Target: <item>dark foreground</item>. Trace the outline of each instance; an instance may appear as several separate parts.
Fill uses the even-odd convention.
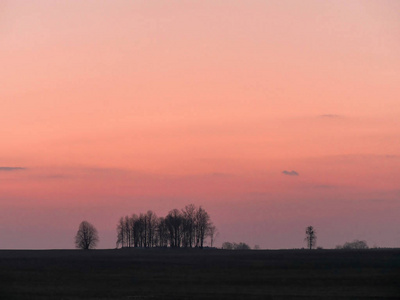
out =
[[[400,298],[400,250],[339,251],[335,250],[316,250],[234,251],[210,249],[125,249],[121,250],[102,250],[84,251],[74,250],[32,251],[0,251],[0,299],[237,299],[395,299]]]

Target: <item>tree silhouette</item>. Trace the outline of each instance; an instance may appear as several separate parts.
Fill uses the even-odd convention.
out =
[[[174,248],[185,247],[203,247],[207,237],[210,237],[212,246],[217,235],[217,231],[210,219],[210,217],[204,208],[192,204],[185,206],[183,210],[174,209],[169,212],[167,216],[163,217],[158,217],[154,212],[150,210],[145,214],[136,215],[121,217],[117,225],[117,237],[116,246],[127,247],[170,247]]]
[[[233,243],[229,242],[224,242],[222,245],[222,249],[233,250],[234,248],[234,247]]]
[[[183,230],[184,234],[183,241],[183,246],[186,247],[193,247],[195,239],[195,233],[196,225],[195,218],[196,210],[197,210],[194,204],[190,204],[185,206],[182,210],[183,224]]]
[[[317,237],[316,236],[316,232],[313,227],[314,226],[308,226],[306,229],[306,236],[305,241],[307,241],[307,246],[310,250],[311,249],[315,246]]]
[[[85,250],[94,249],[99,241],[98,232],[96,228],[93,225],[86,221],[84,221],[80,223],[79,228],[75,237],[75,242],[76,248],[82,249]]]
[[[200,206],[197,210],[195,214],[196,228],[196,247],[204,248],[203,247],[204,241],[206,236],[208,233],[208,228],[213,225],[210,221],[210,218],[207,212]]]
[[[182,230],[183,218],[180,211],[177,209],[172,209],[168,214],[165,219],[170,237],[170,246],[173,248],[179,247],[181,246],[182,234]]]
[[[366,241],[355,239],[357,240],[355,240],[351,242],[347,242],[342,246],[340,245],[336,246],[336,249],[367,249],[369,248]]]
[[[222,249],[233,250],[249,250],[252,248],[249,245],[243,242],[238,243],[232,242],[234,243],[228,242],[224,242],[222,245]]]
[[[215,241],[215,240],[219,233],[218,232],[215,226],[214,225],[210,225],[212,226],[209,226],[207,234],[210,238],[210,245],[212,248],[214,243]]]

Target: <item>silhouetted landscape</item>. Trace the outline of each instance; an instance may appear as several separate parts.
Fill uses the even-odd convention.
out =
[[[154,248],[148,249],[132,248],[126,249],[79,251],[75,250],[6,250],[0,251],[0,299],[197,299],[384,299],[397,299],[400,292],[399,282],[400,278],[400,249],[342,250],[252,250],[188,249]]]
[[[400,88],[400,0],[250,0],[150,1],[102,0],[82,1],[60,0],[0,1],[0,122],[0,300],[243,299],[332,299],[400,299]]]
[[[216,228],[211,221],[210,217],[206,210],[201,206],[198,207],[193,204],[189,204],[182,209],[173,209],[168,213],[166,217],[159,217],[151,209],[147,213],[133,214],[130,218],[129,216],[121,217],[117,226],[117,238],[116,247],[142,247],[146,248],[155,247],[169,247],[173,248],[188,247],[190,248],[197,247],[203,248],[206,237],[210,237],[210,246],[212,247],[216,232]]]

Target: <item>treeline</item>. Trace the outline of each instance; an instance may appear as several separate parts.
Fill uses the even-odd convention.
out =
[[[355,240],[351,242],[346,242],[346,243],[342,245],[338,245],[337,244],[336,249],[369,249],[369,248],[366,241],[355,239],[357,240]]]
[[[228,242],[224,242],[222,245],[222,249],[233,250],[248,250],[252,248],[247,244],[242,242],[238,243],[232,242],[234,243]],[[257,247],[254,248],[257,249],[259,248],[258,244]]]
[[[185,247],[196,247],[203,248],[206,238],[210,237],[210,245],[212,248],[215,236],[216,228],[211,221],[209,214],[201,207],[190,204],[180,210],[176,209],[171,210],[165,217],[158,217],[154,212],[150,210],[146,213],[134,214],[130,216],[121,217],[117,226],[117,247],[141,247],[145,248],[156,247],[170,247],[174,248]]]

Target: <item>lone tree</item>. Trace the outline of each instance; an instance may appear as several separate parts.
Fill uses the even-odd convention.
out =
[[[317,237],[316,236],[316,232],[313,227],[314,226],[308,226],[306,229],[306,236],[305,241],[307,241],[307,246],[310,250],[311,249],[315,246]]]
[[[96,228],[93,225],[86,221],[84,221],[80,223],[79,228],[75,237],[75,242],[76,248],[85,250],[94,249],[99,241],[98,232]]]

